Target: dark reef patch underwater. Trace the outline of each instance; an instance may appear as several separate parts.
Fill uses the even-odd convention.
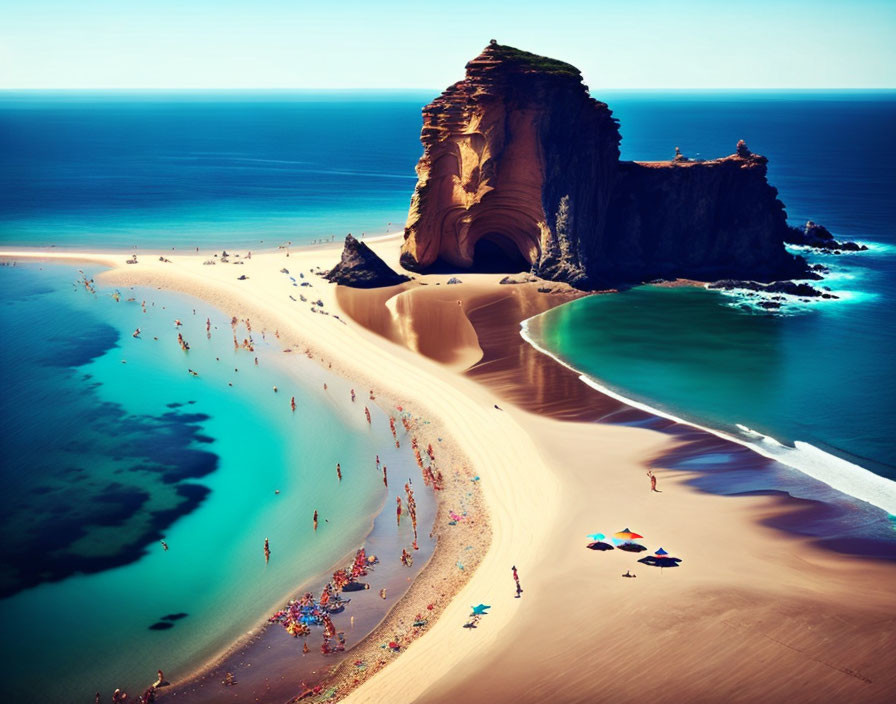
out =
[[[0,599],[47,581],[56,581],[77,573],[93,573],[133,562],[178,518],[196,509],[210,490],[190,481],[206,476],[218,467],[218,455],[194,446],[207,440],[200,432],[209,415],[172,410],[157,416],[129,414],[121,405],[103,400],[98,393],[99,383],[80,368],[117,346],[119,334],[110,326],[92,317],[88,311],[72,308],[54,292],[65,285],[69,270],[40,270],[37,265],[6,269],[0,280],[3,328],[15,339],[15,344],[1,346],[0,355],[4,393],[0,399],[2,452],[0,471],[5,489],[0,504]]]

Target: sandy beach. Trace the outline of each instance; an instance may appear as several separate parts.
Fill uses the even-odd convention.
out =
[[[462,284],[447,286],[448,275],[426,275],[399,287],[369,291],[343,290],[313,274],[338,262],[340,247],[242,254],[241,264],[203,265],[212,254],[139,255],[137,264],[125,264],[126,254],[1,251],[3,260],[37,258],[93,261],[112,267],[100,277],[106,284],[153,286],[195,295],[226,312],[280,332],[282,344],[305,350],[360,387],[429,421],[421,436],[435,439],[437,463],[448,479],[436,520],[437,548],[429,564],[371,637],[353,651],[324,694],[350,702],[537,701],[650,701],[886,702],[896,697],[896,566],[891,562],[838,554],[770,525],[783,515],[799,521],[799,506],[779,495],[721,497],[690,487],[688,473],[664,469],[663,458],[696,440],[692,431],[670,432],[671,421],[653,419],[583,385],[574,374],[527,345],[519,335],[519,321],[580,295],[554,283],[541,293],[538,283],[499,285],[500,275],[461,275]],[[650,551],[663,547],[683,560],[681,568],[660,570],[636,563],[637,556],[622,551],[596,552],[585,549],[590,532],[614,533],[628,527],[643,535]],[[395,269],[400,236],[368,242]],[[475,629],[463,628],[473,604],[492,606]],[[444,514],[466,500],[468,519],[448,527]],[[294,289],[282,269],[303,273],[310,286]],[[385,654],[382,642],[399,636],[401,652]],[[431,613],[426,629],[409,627],[422,610]],[[517,599],[510,568],[517,566],[524,593]],[[659,493],[651,492],[647,469],[657,472]],[[354,658],[366,662],[363,671],[350,666]],[[629,569],[637,579],[620,578]]]

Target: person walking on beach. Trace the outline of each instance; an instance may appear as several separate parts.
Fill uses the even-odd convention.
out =
[[[520,585],[517,569],[515,565],[512,568],[512,573],[516,586],[516,598],[520,598],[520,596],[523,591]]]
[[[315,509],[313,516],[313,528],[315,532],[316,532],[318,525],[318,511]]]
[[[651,485],[651,491],[654,492],[661,493],[656,487],[656,477],[652,471],[648,469],[647,475],[650,479]]]
[[[382,468],[383,474],[383,478],[384,486],[388,487],[387,470],[386,464],[385,466],[384,464]]]

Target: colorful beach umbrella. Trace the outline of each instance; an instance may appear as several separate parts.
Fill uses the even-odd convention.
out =
[[[667,567],[677,567],[682,560],[679,558],[670,556],[663,548],[659,548],[654,555],[650,555],[639,560],[641,563],[662,568]]]
[[[473,615],[482,615],[486,614],[487,610],[492,607],[489,605],[485,605],[480,603],[479,605],[471,607]]]
[[[632,532],[628,527],[623,530],[614,534],[614,537],[624,540],[628,541],[637,539],[641,539],[644,537],[642,535]]]
[[[647,549],[646,547],[640,544],[632,542],[626,542],[617,546],[619,550],[636,553],[646,551]]]
[[[595,541],[586,545],[587,548],[592,550],[599,551],[604,551],[613,550],[614,548],[611,544],[601,541]]]

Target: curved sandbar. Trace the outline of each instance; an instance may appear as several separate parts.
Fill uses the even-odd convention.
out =
[[[467,457],[477,475],[492,524],[493,540],[478,569],[431,627],[394,662],[356,689],[346,701],[585,701],[780,700],[889,701],[896,691],[894,567],[817,550],[758,522],[780,510],[777,497],[724,498],[700,493],[685,486],[685,474],[659,471],[661,494],[651,493],[644,472],[650,461],[674,448],[675,438],[643,428],[560,421],[531,414],[496,397],[496,392],[361,327],[342,315],[345,325],[288,299],[292,290],[276,274],[281,267],[331,266],[339,256],[336,249],[309,253],[255,255],[242,267],[202,267],[203,257],[178,256],[171,264],[152,262],[118,268],[121,280],[185,290],[231,309],[262,315],[266,326],[290,330],[342,373],[414,407],[447,431],[455,447]],[[626,526],[642,532],[653,550],[662,545],[686,561],[679,570],[663,571],[639,566],[622,553],[596,554],[584,549],[585,535],[594,531],[610,533]],[[463,629],[472,603],[493,605],[476,630]],[[398,240],[377,243],[376,251],[393,265],[398,259]],[[335,309],[335,288],[315,285],[327,309]],[[515,600],[510,566],[519,567],[524,596]],[[619,579],[628,567],[639,574],[636,580]],[[465,275],[487,285],[499,277]],[[463,304],[465,285],[451,287]]]

